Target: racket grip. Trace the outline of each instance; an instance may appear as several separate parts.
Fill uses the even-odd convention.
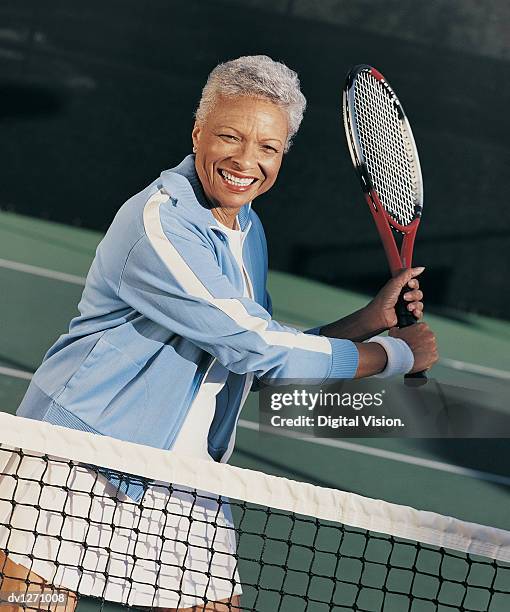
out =
[[[397,324],[399,328],[407,327],[416,323],[416,319],[412,313],[407,308],[407,303],[402,296],[410,289],[406,286],[402,290],[396,305],[395,309],[397,316]],[[427,377],[425,371],[410,373],[405,375],[404,380],[405,384],[412,386],[421,386],[427,382]]]
[[[407,308],[408,303],[404,299],[404,293],[410,290],[406,285],[402,290],[398,299],[395,309],[397,317],[397,324],[399,328],[407,327],[416,323],[416,319],[412,313]]]

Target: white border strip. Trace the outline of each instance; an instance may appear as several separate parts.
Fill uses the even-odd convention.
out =
[[[7,367],[0,366],[0,375],[26,380],[30,381],[33,377],[33,373],[25,371]]]
[[[468,553],[475,554],[510,563],[510,532],[466,522],[451,518],[353,494],[293,481],[253,471],[179,455],[171,452],[126,442],[107,437],[56,426],[47,423],[5,414],[0,414],[0,438],[5,445],[96,465],[166,482],[170,482],[219,495],[256,504],[352,526]]]
[[[505,380],[510,380],[510,372],[486,366],[466,362],[449,358],[440,358],[439,364],[448,368],[472,374],[475,374],[483,376]]]
[[[302,349],[308,351],[330,355],[332,351],[331,343],[325,337],[269,329],[269,320],[250,314],[240,300],[236,298],[217,298],[210,293],[208,289],[189,266],[164,232],[160,216],[160,206],[169,200],[169,195],[162,191],[158,191],[150,197],[145,205],[143,216],[145,232],[152,247],[160,259],[187,294],[209,303],[230,318],[243,330],[257,334],[271,349],[271,345]]]
[[[49,269],[36,266],[8,260],[0,258],[0,268],[4,268],[37,276],[47,278],[81,286],[85,285],[86,278],[72,274],[65,273]]]
[[[246,429],[297,440],[301,442],[336,448],[347,451],[413,465],[460,476],[493,483],[510,487],[510,477],[474,469],[462,467],[457,465],[407,454],[336,439],[318,438],[305,437],[298,433],[284,430],[276,430],[270,427],[264,428],[254,421],[238,420],[238,426]]]

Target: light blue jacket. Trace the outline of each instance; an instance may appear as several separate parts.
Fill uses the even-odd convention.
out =
[[[352,378],[358,366],[358,351],[351,341],[320,337],[315,329],[304,333],[271,319],[271,302],[266,290],[267,252],[262,225],[249,204],[242,208],[237,219],[246,235],[243,247],[244,266],[253,287],[254,300],[243,297],[243,276],[228,246],[228,239],[208,207],[194,168],[194,156],[188,156],[178,167],[164,172],[148,187],[127,201],[120,209],[96,251],[79,307],[80,314],[71,321],[69,331],[58,339],[45,356],[18,410],[18,415],[170,450],[209,367],[215,359],[231,372],[217,399],[215,415],[208,437],[208,449],[212,459],[221,460],[237,420],[246,373],[252,372],[268,385],[280,379],[306,379]]]

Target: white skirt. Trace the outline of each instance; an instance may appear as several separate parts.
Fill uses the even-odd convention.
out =
[[[43,462],[35,452],[22,458],[14,451],[0,475],[0,550],[7,550],[11,560],[28,568],[50,583],[79,593],[129,605],[182,608],[203,604],[206,597],[210,602],[226,599],[242,592],[237,569],[235,532],[228,502],[221,503],[206,493],[196,495],[181,486],[170,493],[169,485],[159,482],[150,485],[138,503],[120,492],[106,479],[82,466],[73,466],[52,457]]]

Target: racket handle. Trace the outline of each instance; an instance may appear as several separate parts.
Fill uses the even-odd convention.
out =
[[[397,316],[397,324],[399,328],[402,328],[410,326],[416,323],[416,319],[412,313],[407,308],[408,303],[404,299],[403,295],[411,289],[407,286],[402,289],[395,308]]]
[[[407,303],[402,296],[410,289],[406,286],[402,290],[396,305],[395,309],[397,316],[397,324],[399,328],[407,327],[416,323],[416,319],[412,313],[407,308]],[[425,371],[410,373],[405,375],[404,380],[405,384],[412,386],[420,386],[427,383],[427,377]]]

